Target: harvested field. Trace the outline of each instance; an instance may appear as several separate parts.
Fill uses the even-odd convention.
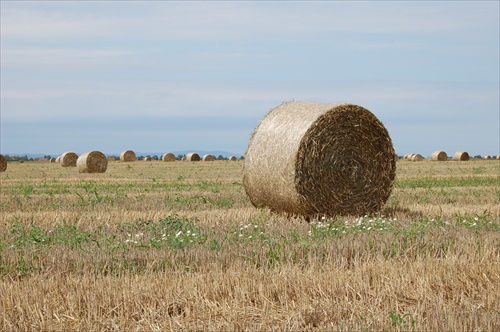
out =
[[[1,173],[0,213],[0,331],[104,330],[219,331],[496,331],[500,329],[500,192],[499,185],[500,163],[474,159],[466,163],[438,163],[425,160],[417,163],[399,161],[393,191],[379,213],[365,216],[347,216],[307,221],[253,206],[246,195],[242,181],[243,163],[216,161],[209,163],[109,163],[106,173],[81,173],[47,163],[11,162],[6,173]]]

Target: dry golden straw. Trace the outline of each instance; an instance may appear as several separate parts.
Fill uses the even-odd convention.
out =
[[[107,158],[108,162],[112,162],[116,161],[116,158],[113,156],[107,156]]]
[[[107,158],[102,152],[98,151],[91,151],[83,154],[78,158],[77,163],[78,171],[81,173],[103,173],[107,170],[108,162]]]
[[[152,161],[152,158],[150,157],[144,157],[143,161]]]
[[[438,151],[434,151],[431,157],[431,160],[434,161],[445,161],[449,158],[448,157],[445,151],[441,151],[437,150]]]
[[[0,172],[5,172],[7,168],[7,162],[6,158],[2,155],[0,153]]]
[[[167,162],[172,162],[176,161],[176,158],[174,154],[172,153],[165,153],[162,157],[162,161]]]
[[[49,162],[51,163],[55,163],[56,162],[56,158],[50,158]]]
[[[125,150],[127,151],[123,151],[120,155],[120,161],[125,162],[132,162],[136,161],[136,155],[134,151],[130,150]]]
[[[228,160],[233,161],[237,161],[237,158],[234,156],[230,156]]]
[[[60,162],[62,167],[75,167],[77,162],[78,156],[76,153],[72,152],[66,152],[61,155]]]
[[[214,161],[215,159],[215,157],[213,155],[209,154],[205,155],[204,155],[202,159],[204,161]]]
[[[186,161],[199,161],[201,160],[200,156],[196,153],[190,153],[186,155]]]
[[[469,154],[466,152],[460,150],[456,152],[453,159],[456,161],[468,161],[469,159]]]
[[[56,163],[60,163],[61,156],[57,156],[59,157],[56,157]]]
[[[330,216],[339,215],[356,215],[379,211],[390,195],[394,184],[397,157],[390,137],[384,125],[369,111],[357,105],[307,102],[286,102],[271,110],[260,123],[253,133],[246,151],[243,173],[243,182],[247,193],[254,206],[266,206],[275,211],[307,216],[322,215]]]

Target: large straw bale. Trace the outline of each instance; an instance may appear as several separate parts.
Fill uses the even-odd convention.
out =
[[[125,150],[127,151],[123,151],[120,155],[120,161],[125,162],[133,162],[137,160],[136,155],[134,151],[130,150]]]
[[[307,102],[286,102],[273,109],[267,114],[254,131],[246,151],[243,173],[243,181],[246,192],[254,206],[268,206],[271,210],[306,216],[322,215],[326,216],[345,215],[356,215],[379,211],[390,195],[394,184],[397,157],[390,137],[384,125],[369,111],[357,105]]]
[[[144,157],[143,161],[152,161],[152,158],[148,156],[146,157]]]
[[[110,156],[112,155],[108,156],[107,157],[108,162],[114,162],[116,161],[116,157],[114,156]]]
[[[50,158],[49,161],[51,163],[56,163],[56,158]]]
[[[237,158],[234,156],[230,156],[228,160],[231,161],[237,161]]]
[[[469,159],[469,155],[468,153],[464,151],[459,150],[454,154],[454,158],[452,158],[456,161],[468,161]]]
[[[56,157],[56,163],[60,163],[61,156],[57,156],[59,157]]]
[[[448,158],[447,153],[444,151],[436,150],[438,151],[434,151],[431,157],[431,160],[434,161],[446,161]]]
[[[200,154],[194,153],[188,153],[186,156],[186,161],[200,161],[201,159],[199,155]]]
[[[61,155],[60,162],[62,167],[76,167],[76,163],[78,158],[78,156],[76,153],[72,152],[66,152]]]
[[[5,172],[7,168],[7,162],[6,158],[2,155],[0,153],[0,172]]]
[[[167,162],[172,162],[176,161],[176,156],[172,153],[165,153],[162,157],[162,161]]]
[[[203,156],[202,160],[205,161],[214,161],[215,159],[215,157],[214,156],[210,154],[207,154]]]
[[[423,161],[424,159],[424,157],[420,154],[412,154],[411,157],[411,161]]]
[[[81,173],[103,173],[107,170],[108,162],[107,158],[102,152],[98,151],[91,151],[83,154],[78,158],[77,163],[78,171]]]
[[[500,160],[500,155],[497,155],[496,158],[496,160]]]
[[[489,155],[485,155],[484,158],[486,160],[492,160],[492,157]]]

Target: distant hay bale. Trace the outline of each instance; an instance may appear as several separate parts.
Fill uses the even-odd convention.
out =
[[[186,156],[183,156],[181,159],[181,161],[186,161]]]
[[[255,207],[266,206],[273,210],[298,215],[308,216],[323,215],[329,216],[342,215],[357,215],[379,211],[388,199],[393,188],[396,171],[396,163],[397,157],[390,137],[384,125],[369,111],[357,105],[307,102],[286,102],[271,110],[264,118],[253,132],[246,151],[243,173],[243,182],[246,192]]]
[[[176,161],[176,156],[172,153],[165,153],[162,157],[162,161],[167,162],[172,162]]]
[[[438,151],[434,151],[431,157],[431,160],[436,161],[445,161],[449,158],[448,157],[445,151],[441,151],[437,150]]]
[[[56,162],[56,158],[50,158],[49,161],[51,163],[55,163]]]
[[[190,153],[186,155],[186,161],[199,161],[201,160],[200,156],[196,153]]]
[[[467,152],[459,150],[454,154],[454,158],[452,158],[456,161],[468,161],[469,159],[469,154]]]
[[[103,173],[107,170],[108,162],[107,158],[102,152],[98,151],[91,151],[83,154],[78,158],[77,163],[78,171],[81,173]]]
[[[116,161],[116,157],[112,156],[107,156],[108,163],[109,162],[115,162]]]
[[[412,154],[411,157],[411,161],[423,161],[424,159],[424,157],[420,154]]]
[[[237,161],[237,158],[234,156],[230,156],[228,160],[231,161]]]
[[[496,160],[500,160],[500,155],[497,155],[496,158]]]
[[[488,155],[485,155],[484,158],[486,160],[492,160],[492,157]]]
[[[7,162],[6,158],[2,155],[0,153],[0,172],[5,172],[7,168]]]
[[[76,153],[72,152],[66,152],[61,155],[60,162],[62,167],[75,167],[77,162],[78,156]]]
[[[411,157],[411,154],[406,154],[403,156],[403,160],[404,160],[408,161]]]
[[[150,157],[144,157],[143,161],[152,161],[152,158]]]
[[[204,161],[214,161],[215,159],[215,157],[213,155],[209,154],[205,155],[204,155],[202,159]]]
[[[134,151],[130,150],[125,150],[127,151],[123,151],[120,155],[120,161],[125,162],[132,162],[136,161],[136,155]]]
[[[61,156],[57,156],[59,157],[56,157],[56,163],[60,163]]]

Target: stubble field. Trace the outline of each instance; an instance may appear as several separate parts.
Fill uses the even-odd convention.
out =
[[[139,331],[345,331],[372,330],[399,331],[499,331],[500,325],[500,162],[471,160],[467,162],[398,162],[395,187],[384,209],[379,214],[307,221],[278,214],[251,206],[242,184],[243,162],[111,162],[105,174],[79,174],[75,167],[64,168],[59,164],[35,162],[9,163],[7,171],[0,174],[0,331],[32,330]]]

